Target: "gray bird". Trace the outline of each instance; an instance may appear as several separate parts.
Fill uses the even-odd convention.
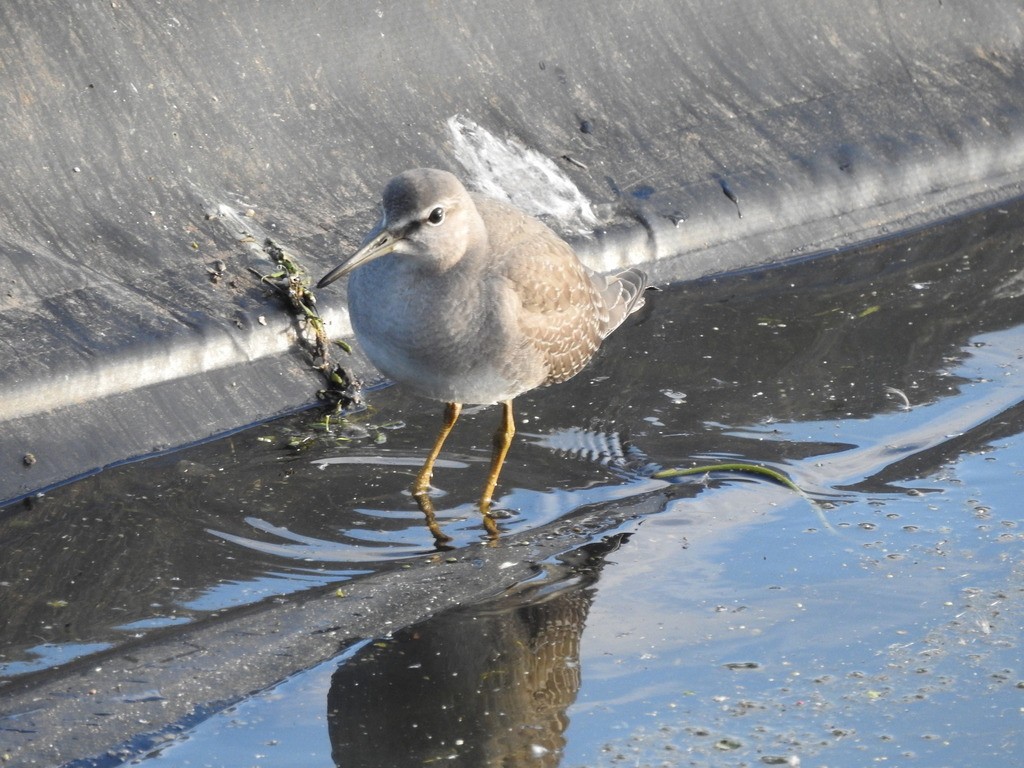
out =
[[[319,289],[350,273],[348,304],[355,337],[371,361],[382,373],[419,395],[446,403],[443,426],[411,490],[439,537],[428,496],[433,465],[464,404],[503,404],[503,420],[494,436],[491,468],[478,505],[489,532],[498,531],[489,513],[493,490],[515,431],[512,402],[515,397],[537,387],[566,381],[584,368],[602,342],[628,315],[643,307],[647,276],[635,268],[607,277],[585,268],[568,244],[543,223],[508,204],[469,193],[453,174],[435,169],[413,169],[392,178],[383,191],[383,217],[353,255],[318,281]]]

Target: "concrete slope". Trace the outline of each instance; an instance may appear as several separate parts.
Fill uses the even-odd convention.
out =
[[[551,217],[598,269],[646,261],[657,281],[668,282],[804,256],[909,229],[1020,195],[1024,169],[1024,13],[1016,0],[843,2],[828,0],[621,2],[503,4],[490,0],[464,8],[412,0],[399,4],[285,2],[137,4],[97,1],[0,5],[0,382],[0,501],[14,499],[106,465],[208,438],[311,403],[322,381],[297,345],[297,326],[249,269],[271,272],[264,236],[288,248],[315,277],[333,265],[372,222],[381,184],[397,171],[422,164],[453,169],[475,186]],[[329,290],[319,304],[335,337],[348,334],[342,291]]]

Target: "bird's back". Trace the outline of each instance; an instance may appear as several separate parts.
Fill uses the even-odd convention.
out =
[[[602,341],[632,313],[643,307],[647,278],[641,270],[632,269],[610,276],[599,275],[582,264],[570,246],[542,222],[509,205],[474,195],[474,201],[486,225],[493,263],[514,289],[521,307],[517,320],[523,340],[542,361],[547,374],[543,384],[559,383],[570,378],[583,369],[596,352]]]

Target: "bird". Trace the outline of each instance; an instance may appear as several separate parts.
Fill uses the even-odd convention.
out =
[[[449,540],[437,527],[429,497],[433,466],[464,405],[502,404],[502,418],[494,435],[490,467],[478,506],[489,534],[497,537],[498,529],[491,512],[492,497],[515,431],[513,399],[536,388],[563,382],[580,372],[592,358],[605,338],[643,305],[648,276],[635,267],[606,277],[584,266],[569,244],[543,222],[506,202],[469,192],[453,173],[431,168],[417,168],[400,173],[385,184],[382,197],[382,216],[355,253],[325,275],[316,286],[321,289],[348,274],[348,311],[357,342],[378,371],[413,393],[445,404],[441,429],[411,489],[438,541]]]

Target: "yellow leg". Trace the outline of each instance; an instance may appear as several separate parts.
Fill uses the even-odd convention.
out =
[[[443,533],[437,521],[436,515],[432,501],[426,492],[414,494],[418,505],[425,518],[427,526],[431,533],[434,537],[436,545],[440,548],[444,548],[444,545],[452,540],[451,537]]]
[[[462,403],[447,403],[445,408],[444,417],[441,429],[429,454],[412,487],[413,496],[425,495],[429,489],[433,466],[442,449],[444,443],[459,417],[462,407]]]
[[[489,513],[493,494],[504,462],[516,431],[512,405],[512,400],[502,402],[503,408],[503,418],[493,437],[492,459],[488,476],[479,503],[480,510],[484,517],[485,528],[493,535],[497,535],[498,531],[496,523]]]

